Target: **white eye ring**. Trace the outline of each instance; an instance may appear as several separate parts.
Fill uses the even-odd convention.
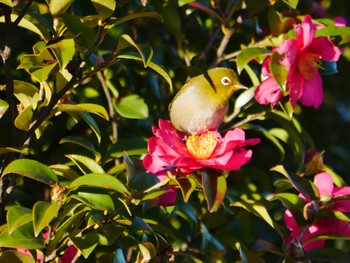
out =
[[[227,86],[231,84],[231,79],[227,77],[223,77],[221,80],[221,83],[225,86]]]

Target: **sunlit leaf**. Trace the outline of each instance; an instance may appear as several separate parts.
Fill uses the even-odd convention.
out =
[[[142,98],[137,95],[131,95],[124,97],[120,102],[115,104],[115,108],[118,113],[122,116],[126,118],[135,119],[144,119],[148,118],[148,114],[149,114],[147,105]]]
[[[166,70],[165,70],[159,65],[151,61],[146,65],[149,67],[159,74],[166,80],[170,87],[170,90],[172,90],[172,82],[171,78]],[[118,58],[125,59],[129,59],[138,61],[142,61],[142,59],[139,54],[135,53],[127,53],[129,54],[124,54],[118,55]]]
[[[29,130],[30,127],[33,120],[33,109],[32,107],[28,107],[19,113],[14,122],[14,126],[15,125],[17,129],[25,131]]]
[[[150,242],[143,242],[138,244],[139,249],[142,255],[142,260],[146,262],[149,261],[157,255],[157,251],[153,244]]]
[[[6,227],[0,234],[0,247],[18,248],[37,249],[41,249],[45,248],[43,240],[43,238],[35,238],[33,232],[33,228],[31,223],[27,223],[27,224],[22,225],[13,231],[10,235]]]
[[[226,179],[224,175],[220,174],[215,170],[209,169],[205,169],[202,174],[202,178],[203,190],[207,201],[208,209],[211,212],[216,212],[220,207],[225,197],[227,188]]]
[[[56,203],[52,203],[44,201],[39,201],[37,202],[36,202],[33,208],[33,221],[34,233],[36,237],[37,237],[44,228],[49,225],[49,224],[54,217],[56,217],[61,205],[60,205]]]
[[[100,18],[100,20],[103,20],[109,17],[113,14],[116,5],[116,1],[114,0],[93,0],[90,2],[92,2],[96,9]]]
[[[8,210],[7,215],[8,228],[8,232],[11,236],[12,232],[21,226],[27,223],[32,221],[32,210],[21,206],[13,206]]]
[[[176,181],[179,186],[180,190],[181,190],[184,201],[187,202],[189,199],[194,190],[196,189],[197,185],[196,181],[194,180],[192,176],[188,176],[184,177],[181,177],[175,178]]]
[[[12,8],[13,6],[13,4],[11,0],[0,0],[0,3],[4,4]]]
[[[34,180],[44,183],[48,185],[53,185],[53,184],[58,182],[58,180],[56,174],[47,166],[35,160],[25,159],[17,159],[12,162],[5,168],[3,172],[3,176],[10,174],[16,174],[33,179]]]
[[[80,104],[59,104],[57,107],[58,111],[67,112],[86,112],[90,113],[95,114],[107,120],[109,119],[109,116],[106,110],[103,106],[97,104],[87,103],[82,103]]]
[[[69,186],[70,190],[71,189],[83,186],[87,186],[94,187],[103,188],[116,191],[124,194],[128,194],[129,192],[122,182],[121,182],[116,178],[110,175],[106,174],[98,174],[92,173],[94,174],[88,174],[80,177],[73,181]]]
[[[273,195],[276,197],[282,202],[283,206],[291,212],[298,225],[305,225],[305,220],[303,214],[303,208],[305,204],[305,202],[299,197],[295,194],[289,193],[277,193]]]
[[[32,256],[28,255],[25,254],[21,252],[9,251],[2,251],[0,255],[0,262],[9,263],[34,263],[36,262]]]
[[[84,235],[81,237],[77,238],[73,235],[70,235],[70,238],[75,246],[76,247],[77,247],[84,257],[86,260],[89,256],[94,250],[98,244],[99,238],[97,234],[95,233],[91,234],[88,234]]]
[[[80,155],[72,154],[70,155],[66,155],[66,157],[73,161],[79,168],[80,170],[86,174],[91,173],[103,174],[104,172],[103,168],[93,159],[90,158],[86,156]]]
[[[282,90],[286,90],[286,81],[288,73],[288,72],[286,69],[279,61],[283,55],[284,54],[280,55],[278,52],[274,52],[271,57],[270,64],[270,66],[271,72],[274,78],[281,88]]]
[[[75,199],[94,209],[99,210],[105,210],[112,211],[115,209],[115,205],[113,200],[110,194],[109,194],[102,188],[91,188],[93,187],[85,188],[81,187],[77,189],[76,193],[70,196],[70,197]]]
[[[272,33],[272,34],[276,36],[285,33],[290,29],[291,29],[296,22],[297,22],[295,18],[289,17],[283,17],[279,12],[272,8],[271,7],[268,11],[268,16],[269,26]]]
[[[49,1],[49,5],[50,13],[54,16],[58,16],[66,12],[67,10],[70,6],[75,0],[51,0]]]
[[[237,57],[237,70],[239,75],[244,68],[249,62],[257,57],[261,56],[265,56],[272,53],[271,52],[271,51],[265,48],[253,47],[243,49],[242,50]]]
[[[283,2],[284,2],[291,7],[291,8],[296,9],[298,4],[299,0],[283,0]]]
[[[344,27],[328,26],[330,27],[319,28],[315,33],[315,37],[328,37],[339,36],[343,39],[342,40],[340,44],[344,44],[350,42],[350,27]]]
[[[74,39],[70,38],[72,39],[64,39],[56,43],[49,45],[48,48],[51,48],[59,62],[60,66],[61,69],[65,69],[67,65],[72,59],[75,53],[75,43]]]
[[[12,152],[17,153],[22,153],[20,154],[28,155],[29,151],[29,149],[27,148],[20,149],[9,147],[0,147],[0,155]]]
[[[0,99],[0,120],[6,112],[9,106],[9,104],[5,101]]]

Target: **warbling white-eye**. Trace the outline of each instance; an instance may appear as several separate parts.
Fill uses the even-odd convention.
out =
[[[186,83],[182,87],[175,96],[169,106],[170,119],[173,125],[177,130],[182,131],[188,134],[199,134],[211,129],[216,129],[223,121],[228,109],[229,99],[237,90],[245,88],[240,83],[237,76],[234,71],[228,68],[220,67],[209,70],[203,74],[192,78]]]

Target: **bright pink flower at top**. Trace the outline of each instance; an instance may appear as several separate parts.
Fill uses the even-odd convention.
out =
[[[331,200],[331,198],[340,197],[350,195],[350,187],[335,187],[333,184],[333,180],[330,174],[324,172],[316,175],[314,179],[314,183],[318,190],[320,198],[320,209],[325,209],[344,212],[350,212],[350,200],[346,199],[342,200]],[[316,235],[327,234],[336,234],[350,236],[350,223],[333,218],[323,218],[318,220],[304,231],[301,240],[302,243],[306,243],[303,247],[305,251],[325,246],[325,240],[320,240],[307,242],[310,238]],[[292,232],[291,235],[298,239],[302,231],[296,222],[289,210],[285,212],[284,218],[287,226]],[[311,202],[307,198],[300,194],[300,198],[304,198],[305,202]]]
[[[260,139],[250,139],[246,140],[244,130],[237,128],[233,130],[229,130],[223,138],[217,131],[211,130],[199,135],[191,135],[185,140],[184,134],[176,130],[172,125],[170,121],[159,119],[159,128],[153,127],[153,137],[149,138],[148,145],[148,150],[149,154],[144,157],[143,164],[147,171],[156,175],[165,175],[167,171],[172,171],[175,175],[178,171],[184,174],[188,174],[199,169],[205,168],[210,168],[226,170],[234,170],[238,169],[249,161],[252,155],[252,150],[245,149],[244,146],[249,145],[254,145],[259,143]]]
[[[319,26],[315,26],[310,15],[306,15],[303,19],[301,24],[295,25],[294,30],[296,35],[296,39],[289,39],[283,42],[281,46],[273,50],[281,55],[280,64],[284,66],[288,73],[286,81],[286,87],[289,92],[289,97],[290,101],[293,106],[299,101],[305,106],[312,106],[317,109],[321,104],[323,100],[322,79],[318,70],[321,64],[321,60],[329,62],[338,60],[341,54],[341,50],[335,46],[329,37],[319,37],[315,38],[315,32]],[[262,74],[267,77],[257,88],[255,92],[255,98],[261,104],[271,104],[273,107],[283,96],[283,92],[273,77],[269,67],[270,55],[264,60]]]

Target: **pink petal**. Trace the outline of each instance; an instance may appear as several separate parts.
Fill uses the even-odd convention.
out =
[[[292,214],[289,210],[286,210],[284,214],[284,220],[286,225],[289,230],[293,231],[295,237],[298,237],[300,232],[300,229],[294,218]]]
[[[338,47],[334,45],[330,38],[326,37],[317,37],[319,38],[315,38],[307,49],[307,53],[308,52],[320,55],[322,60],[329,61],[338,61],[340,56],[342,52],[341,51]]]
[[[300,102],[305,106],[312,106],[316,109],[319,108],[322,103],[323,99],[322,80],[321,76],[318,71],[315,71],[312,79],[308,80],[309,79],[304,79],[302,95],[300,99]]]
[[[294,74],[290,74],[287,80],[287,88],[289,91],[290,101],[293,107],[294,107],[297,101],[299,101],[299,100],[302,95],[302,87],[304,82],[304,78],[301,73],[297,70],[296,70],[292,73]]]
[[[302,21],[301,25],[300,25],[295,28],[296,36],[298,41],[301,41],[302,45],[301,51],[307,48],[314,38],[315,34],[315,27],[314,27],[312,19],[310,15],[305,15]]]
[[[288,70],[286,71],[292,71],[295,66],[297,61],[297,57],[299,52],[297,40],[291,39],[287,39],[289,40],[285,40],[277,50],[278,53],[282,56],[279,62],[282,65]]]
[[[73,262],[73,261],[75,258],[78,252],[78,249],[74,246],[72,245],[70,246],[65,250],[64,255],[60,257],[60,263],[69,263]]]
[[[257,88],[254,95],[259,104],[270,104],[274,107],[278,101],[279,102],[283,98],[283,93],[280,87],[273,77],[271,75],[270,77],[263,81]]]
[[[314,178],[314,183],[317,188],[318,188],[319,194],[321,197],[325,195],[327,195],[332,196],[333,190],[333,180],[330,174],[324,172],[317,174]]]
[[[270,66],[269,66],[270,64],[271,56],[267,56],[264,60],[262,64],[261,73],[262,75],[266,77],[267,76],[270,74]]]
[[[176,202],[177,193],[177,189],[175,188],[169,188],[167,192],[158,197],[158,201],[160,206],[171,206],[175,204]]]

